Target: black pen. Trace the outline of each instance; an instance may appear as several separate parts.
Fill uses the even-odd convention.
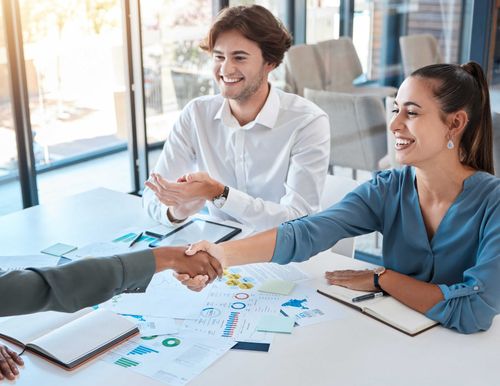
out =
[[[132,241],[129,245],[129,248],[133,246],[133,245],[139,241],[143,234],[143,232],[140,232]]]
[[[352,299],[352,302],[358,302],[376,298],[381,297],[385,294],[382,292],[374,292],[376,293],[372,293],[359,296]]]
[[[160,239],[164,237],[164,235],[160,234],[150,231],[145,231],[145,234],[152,237]]]

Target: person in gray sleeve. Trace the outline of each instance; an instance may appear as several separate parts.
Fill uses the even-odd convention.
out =
[[[61,266],[42,268],[29,268],[18,271],[0,271],[0,316],[18,315],[50,310],[68,312],[73,312],[85,307],[98,304],[121,292],[132,293],[144,292],[155,273],[168,269],[194,276],[198,274],[207,276],[210,281],[223,274],[219,261],[206,253],[202,253],[188,257],[184,253],[186,247],[163,247],[154,249],[109,257],[86,259],[72,262]],[[4,377],[12,381],[19,373],[17,365],[24,365],[22,360],[15,352],[0,344],[0,382]]]

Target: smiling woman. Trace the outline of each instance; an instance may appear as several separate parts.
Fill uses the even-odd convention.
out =
[[[277,228],[246,239],[216,244],[201,242],[191,246],[191,252],[204,250],[216,257],[226,266],[266,261],[284,264],[306,260],[320,252],[329,249],[340,239],[378,231],[383,234],[383,267],[375,270],[326,272],[328,283],[366,291],[384,291],[401,302],[445,326],[463,333],[470,333],[488,329],[496,315],[500,312],[500,179],[493,176],[492,155],[492,131],[488,92],[481,67],[474,62],[462,66],[446,64],[424,67],[413,74],[403,82],[397,95],[391,129],[397,139],[395,145],[398,159],[406,167],[381,172],[346,196],[342,201],[320,213],[284,223]],[[205,285],[202,277],[190,278],[185,275],[178,278],[192,289],[199,290]]]

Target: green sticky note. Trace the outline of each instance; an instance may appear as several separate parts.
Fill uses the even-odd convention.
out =
[[[293,318],[286,317],[281,315],[264,315],[260,320],[257,326],[257,330],[263,332],[291,333],[295,322]]]
[[[263,292],[279,294],[284,295],[288,295],[293,289],[295,287],[295,283],[289,281],[277,280],[269,280],[261,285],[259,289],[259,291]]]
[[[61,256],[72,251],[77,249],[77,247],[70,245],[61,243],[57,243],[43,250],[41,250],[41,254],[42,253],[55,256]]]

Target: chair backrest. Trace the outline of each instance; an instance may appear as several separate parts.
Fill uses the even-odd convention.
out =
[[[352,41],[349,37],[340,37],[342,38],[324,41],[317,43],[315,47],[321,62],[323,68],[321,69],[324,82],[324,90],[343,92],[349,92],[354,88],[353,81],[362,74],[362,66]]]
[[[401,36],[399,40],[401,52],[402,61],[405,77],[409,76],[415,70],[424,66],[443,62],[440,52],[438,42],[434,36],[430,34],[421,34],[417,35]]]
[[[308,45],[303,44],[292,46],[286,54],[284,59],[286,91],[302,96],[304,95],[304,88],[316,89],[319,90],[323,89],[323,80],[321,76],[321,72],[317,69],[319,65],[316,52],[313,45]]]
[[[500,112],[493,112],[493,158],[495,171],[495,175],[500,178]]]
[[[357,181],[346,177],[334,175],[327,175],[324,188],[320,202],[321,209],[323,210],[342,200],[345,195],[356,188],[358,185]],[[354,251],[354,238],[348,238],[338,241],[333,248],[332,246],[332,251],[349,257],[353,257]]]
[[[378,170],[378,161],[387,154],[386,123],[385,109],[379,97],[364,95],[357,95],[305,89],[305,97],[313,102],[326,112],[330,119],[331,139],[331,145],[330,166],[334,165],[370,171]]]

